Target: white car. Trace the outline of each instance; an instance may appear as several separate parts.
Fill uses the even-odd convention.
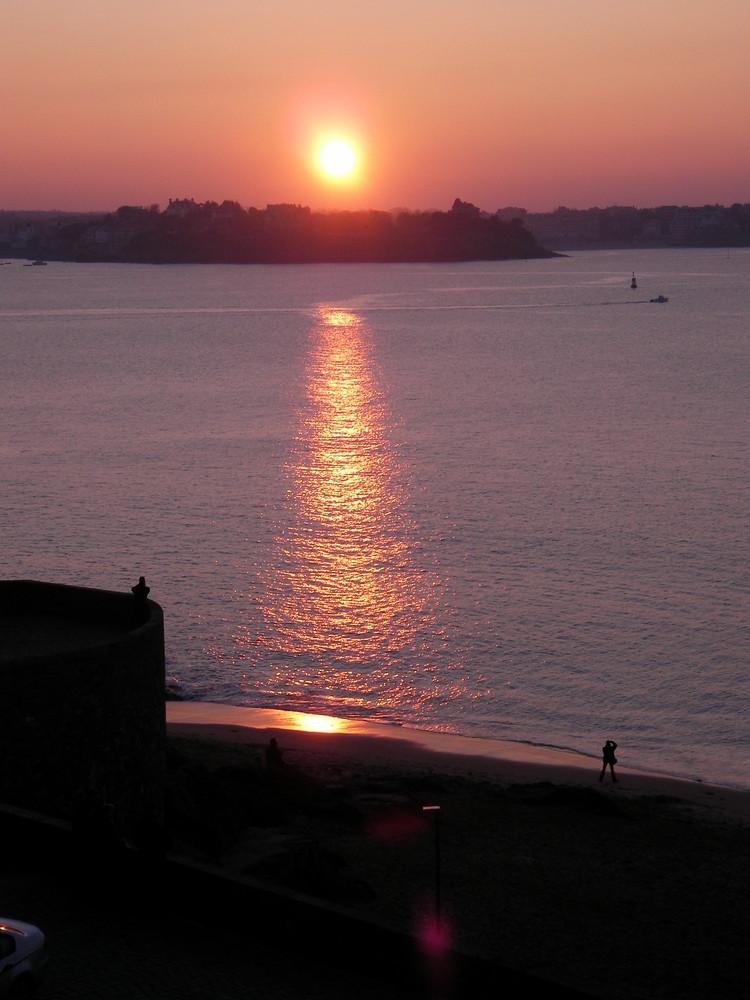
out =
[[[24,1000],[34,995],[45,974],[48,961],[46,939],[41,930],[30,924],[13,919],[0,917],[0,997],[15,1000]]]

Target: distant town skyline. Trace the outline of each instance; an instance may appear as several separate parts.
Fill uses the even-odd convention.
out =
[[[45,260],[174,263],[280,263],[364,261],[385,262],[531,258],[557,251],[625,248],[750,247],[750,204],[639,208],[620,206],[579,210],[561,207],[551,213],[529,213],[519,207],[507,207],[491,214],[457,198],[449,212],[411,212],[343,211],[313,212],[309,207],[282,203],[260,209],[229,202],[182,200],[171,200],[162,212],[156,204],[147,207],[123,206],[111,213],[81,213],[0,211],[0,256]]]
[[[660,0],[635,0],[626,8],[580,1],[417,0],[366,5],[362,0],[258,3],[134,0],[126,7],[72,0],[61,8],[38,0],[5,0],[0,48],[15,95],[0,107],[0,208],[11,210],[112,211],[122,205],[167,204],[170,198],[234,200],[247,207],[292,202],[314,209],[448,210],[455,196],[491,212],[512,204],[533,212],[589,207],[750,203],[750,69],[746,56],[750,38],[750,10],[741,0],[685,0],[678,10]],[[345,154],[346,169],[324,162],[332,144]]]
[[[416,208],[403,205],[385,209],[366,207],[354,209],[318,209],[294,199],[288,201],[253,205],[243,204],[235,199],[219,197],[209,198],[203,201],[188,197],[184,198],[168,198],[165,204],[153,201],[141,204],[123,203],[105,209],[15,208],[7,208],[0,203],[0,217],[17,218],[34,215],[71,218],[102,217],[130,208],[168,214],[185,214],[178,209],[191,205],[197,208],[214,205],[219,208],[230,205],[237,205],[243,212],[260,211],[276,208],[293,207],[315,212],[335,214],[339,212],[370,212],[391,214],[410,213],[443,213],[451,210],[451,205]],[[521,205],[500,205],[493,208],[468,202],[470,206],[478,209],[482,215],[496,215],[505,221],[517,217],[552,217],[561,215],[582,216],[590,214],[634,213],[638,215],[671,211],[696,213],[715,210],[726,213],[735,208],[741,209],[743,215],[750,215],[750,201],[733,201],[725,203],[710,200],[699,204],[683,204],[672,202],[656,205],[616,204],[606,205],[558,205],[548,210],[536,211]]]
[[[188,196],[184,198],[169,198],[163,203],[151,200],[140,204],[123,202],[101,209],[62,209],[58,207],[40,208],[21,207],[9,208],[0,203],[0,215],[12,216],[29,214],[72,216],[103,216],[127,208],[145,209],[156,212],[175,212],[179,206],[192,204],[196,207],[207,205],[238,205],[244,211],[261,211],[278,206],[294,206],[316,212],[329,212],[334,213],[342,211],[400,213],[426,213],[450,211],[454,198],[446,205],[436,205],[418,208],[406,205],[394,206],[384,209],[366,206],[353,209],[325,208],[321,209],[294,199],[283,202],[270,202],[263,204],[245,204],[236,199],[219,196],[207,198],[203,201]],[[642,205],[617,203],[596,205],[557,205],[549,209],[541,210],[530,209],[523,205],[499,205],[494,207],[468,202],[483,214],[509,219],[515,215],[526,216],[551,216],[561,213],[583,214],[590,213],[634,212],[638,213],[659,212],[669,209],[696,211],[707,209],[729,210],[734,206],[739,206],[745,211],[750,211],[750,201],[734,200],[723,202],[710,199],[704,202],[690,204],[673,201],[659,204]]]

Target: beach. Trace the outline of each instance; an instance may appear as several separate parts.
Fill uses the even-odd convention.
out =
[[[625,767],[626,749],[618,750],[617,783],[598,781],[601,759],[544,747],[499,743],[331,720],[192,703],[168,703],[167,710],[171,781],[177,770],[183,794],[188,775],[197,780],[216,821],[213,829],[173,847],[214,865],[331,901],[413,934],[433,925],[438,910],[442,936],[453,947],[594,995],[622,998],[744,996],[747,978],[744,951],[749,922],[750,796],[742,791],[634,771]],[[284,757],[281,769],[267,768],[264,751],[273,737]]]

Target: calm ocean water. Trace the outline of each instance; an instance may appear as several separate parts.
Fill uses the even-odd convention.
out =
[[[185,698],[305,711],[566,747],[597,755],[605,737],[616,739],[620,763],[750,788],[747,765],[750,693],[748,654],[750,460],[750,250],[579,253],[548,261],[438,265],[267,267],[167,267],[57,264],[35,269],[16,262],[0,267],[1,571],[5,578],[39,578],[126,591],[142,573],[166,613],[168,674]]]

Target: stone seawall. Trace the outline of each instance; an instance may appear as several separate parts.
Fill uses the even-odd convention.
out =
[[[137,621],[132,594],[30,581],[0,581],[0,695],[0,731],[4,756],[0,776],[0,800],[58,818],[71,820],[75,799],[90,792],[113,806],[116,823],[123,834],[129,835],[146,807],[162,813],[165,741],[165,665],[163,612],[156,602],[148,601],[148,621]]]

